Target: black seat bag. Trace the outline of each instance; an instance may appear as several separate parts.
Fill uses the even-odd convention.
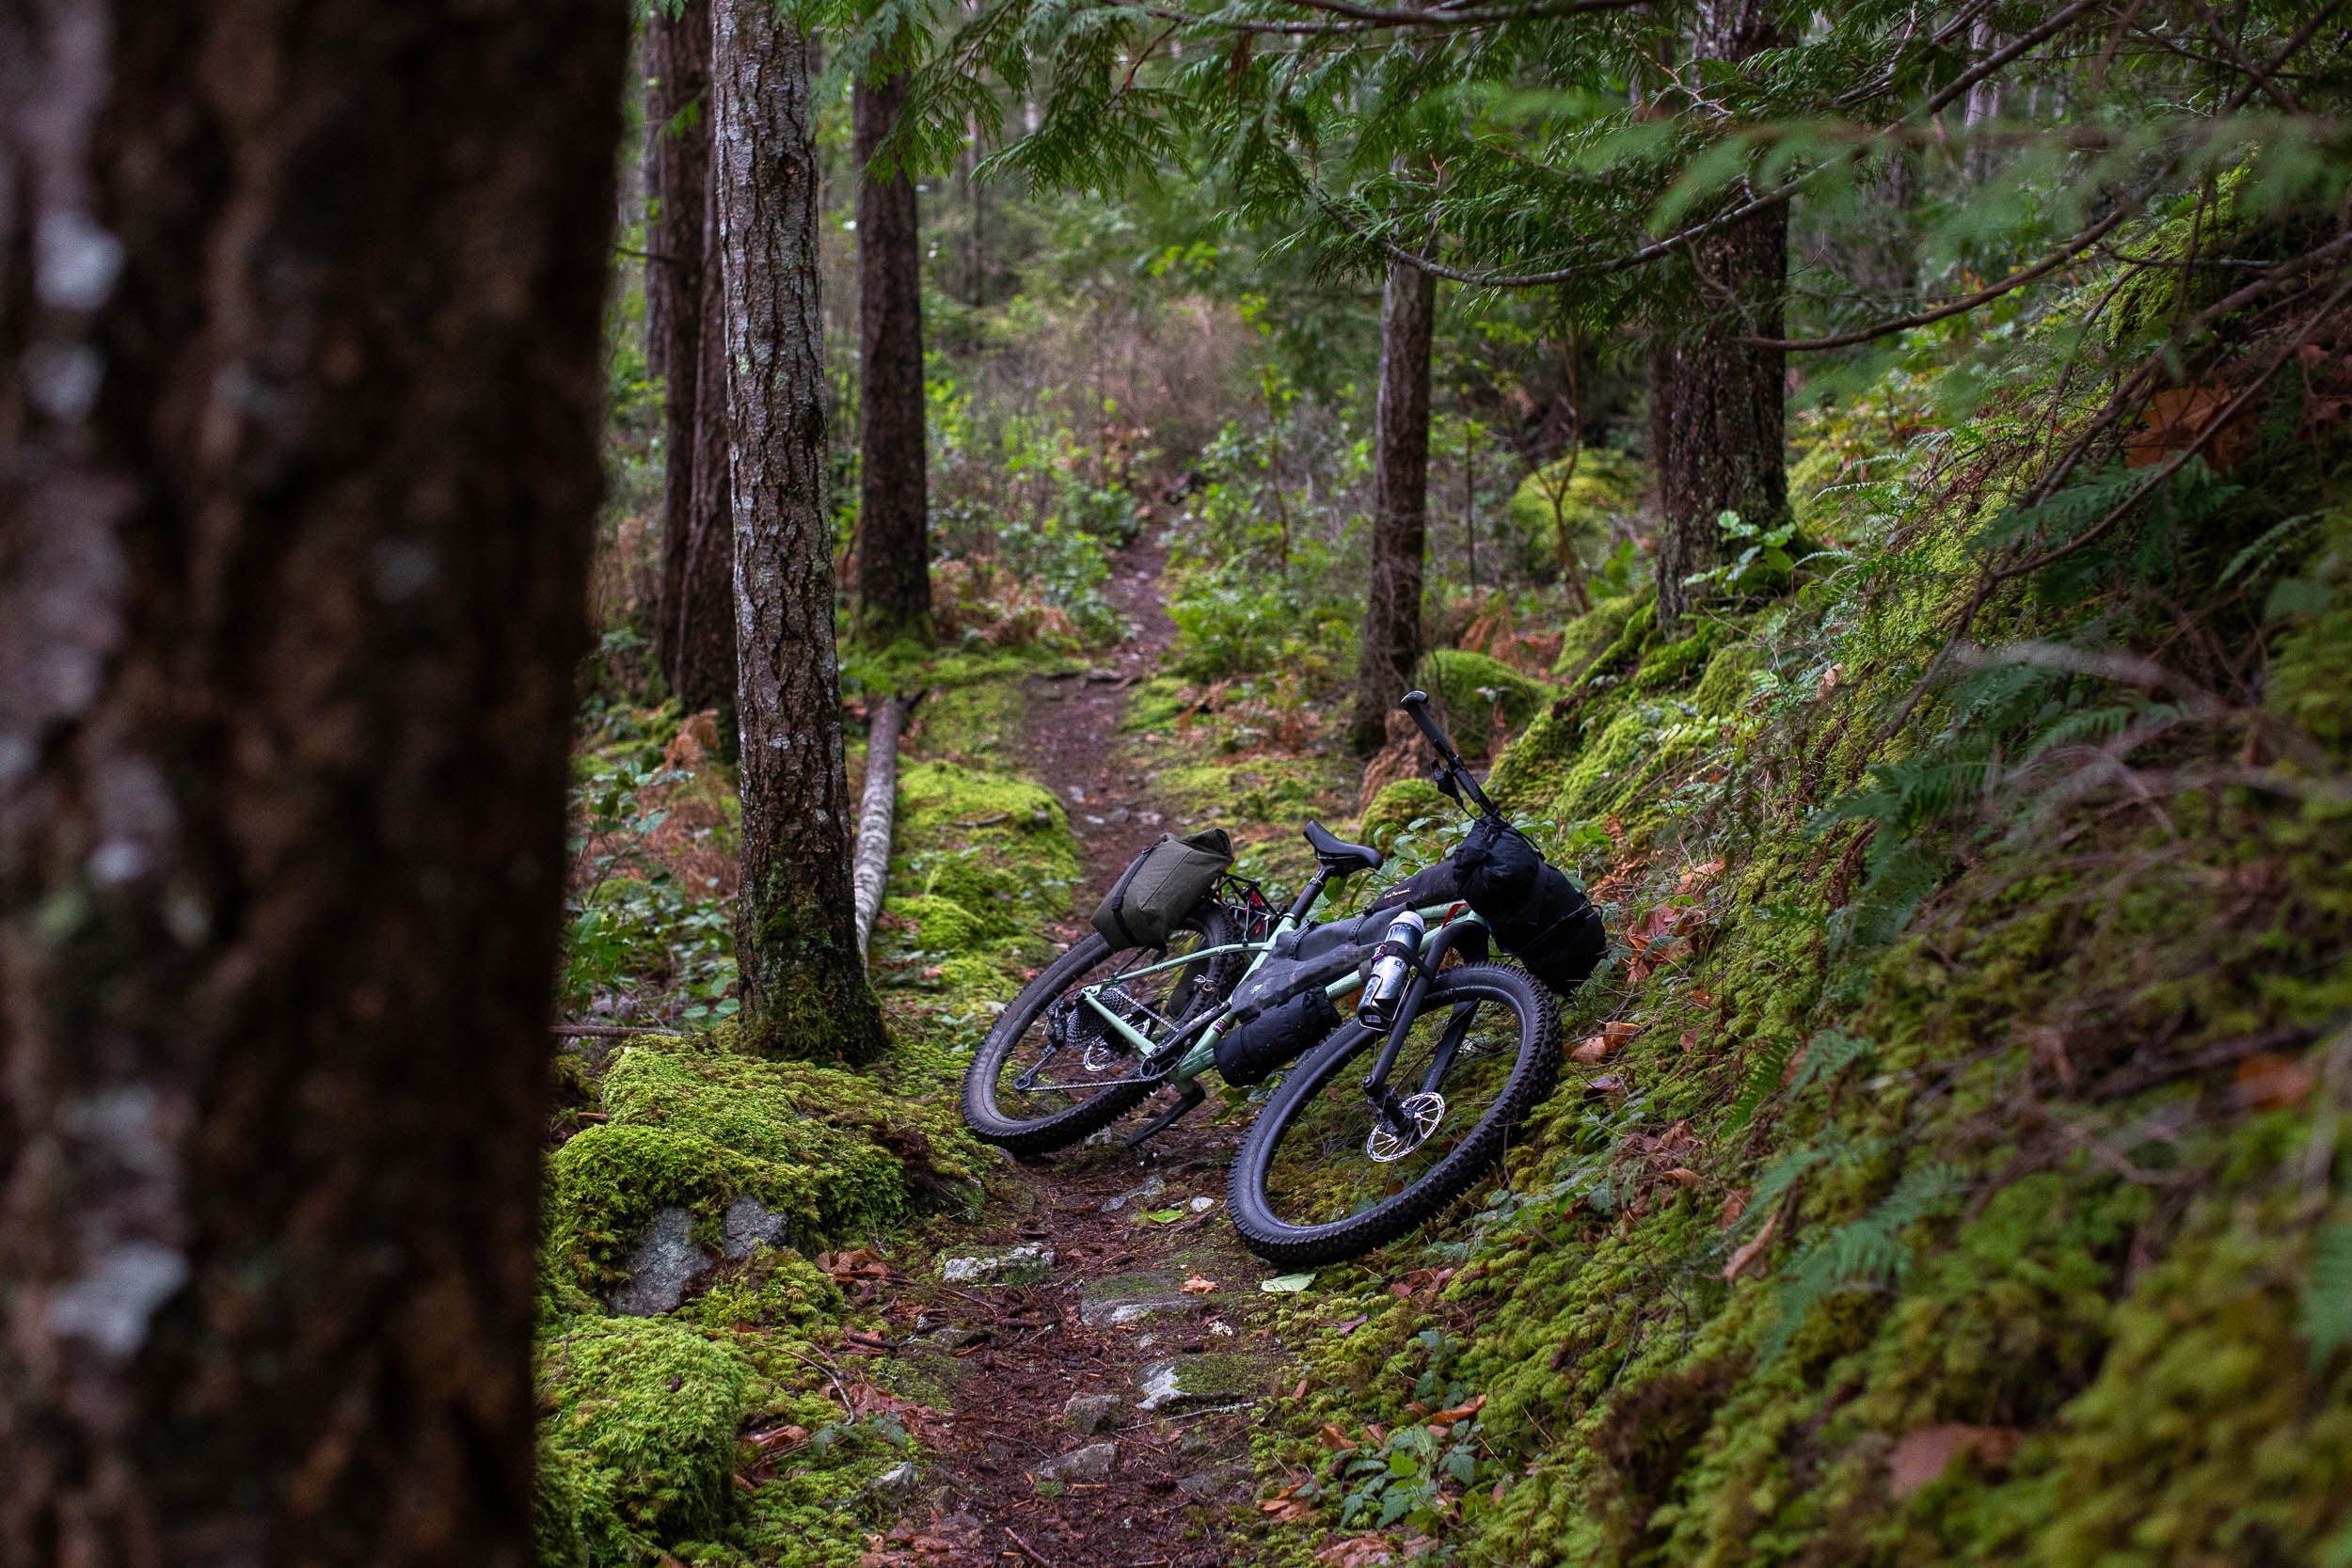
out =
[[[1491,818],[1480,818],[1454,852],[1452,863],[1464,898],[1489,926],[1500,944],[1557,995],[1568,996],[1588,978],[1607,952],[1607,939],[1599,913],[1561,871],[1548,863],[1527,835]]]

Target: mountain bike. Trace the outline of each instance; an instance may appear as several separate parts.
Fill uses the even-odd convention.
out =
[[[1229,1214],[1252,1252],[1276,1264],[1311,1267],[1354,1256],[1403,1235],[1444,1209],[1497,1164],[1519,1123],[1554,1087],[1561,1059],[1561,1029],[1552,994],[1523,967],[1495,958],[1489,921],[1470,907],[1452,862],[1440,862],[1389,888],[1360,915],[1316,923],[1310,914],[1335,885],[1385,864],[1378,848],[1343,841],[1311,819],[1302,829],[1318,868],[1279,913],[1255,883],[1229,876],[1161,947],[1117,949],[1099,932],[1075,944],[1027,986],[993,1024],[964,1078],[962,1112],[977,1135],[1025,1158],[1089,1138],[1165,1088],[1177,1100],[1126,1140],[1131,1148],[1159,1134],[1206,1100],[1200,1079],[1213,1071],[1236,1086],[1270,1085],[1229,1171]],[[1416,690],[1400,704],[1433,744],[1438,787],[1511,832]]]

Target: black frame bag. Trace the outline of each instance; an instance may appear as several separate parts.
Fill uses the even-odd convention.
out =
[[[1451,857],[1465,899],[1493,930],[1497,942],[1549,990],[1565,998],[1587,979],[1607,953],[1607,940],[1600,915],[1563,872],[1549,864],[1527,835],[1492,817],[1479,818]]]
[[[1096,911],[1091,925],[1114,949],[1165,947],[1170,935],[1197,908],[1234,859],[1227,832],[1213,827],[1181,838],[1165,832],[1128,865]]]

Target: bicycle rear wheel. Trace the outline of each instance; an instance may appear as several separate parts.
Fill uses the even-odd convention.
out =
[[[1108,1125],[1145,1099],[1154,1085],[1135,1081],[1144,1060],[1077,998],[1089,985],[1141,1035],[1157,1043],[1222,1001],[1239,977],[1241,954],[1217,955],[1148,974],[1135,973],[1168,958],[1235,942],[1230,918],[1223,907],[1211,903],[1183,924],[1166,949],[1113,949],[1099,933],[1090,933],[1032,981],[996,1021],[966,1072],[962,1092],[963,1117],[977,1136],[1025,1157],[1073,1143]]]
[[[1498,1162],[1521,1119],[1554,1087],[1562,1044],[1556,1006],[1548,991],[1517,965],[1480,961],[1446,971],[1432,984],[1387,1079],[1411,1117],[1411,1132],[1403,1135],[1378,1113],[1361,1088],[1386,1036],[1350,1022],[1304,1061],[1289,1069],[1245,1139],[1229,1175],[1230,1214],[1248,1245],[1260,1257],[1289,1267],[1316,1266],[1352,1257],[1409,1232],[1460,1196]]]

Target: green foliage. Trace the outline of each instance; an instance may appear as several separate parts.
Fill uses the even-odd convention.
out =
[[[1931,1163],[1907,1170],[1896,1187],[1867,1214],[1829,1233],[1802,1251],[1791,1262],[1776,1302],[1777,1315],[1773,1330],[1763,1341],[1763,1355],[1769,1360],[1785,1351],[1813,1311],[1838,1291],[1859,1286],[1877,1286],[1898,1281],[1910,1265],[1912,1254],[1902,1237],[1911,1227],[1947,1208],[1950,1200],[1967,1192],[1972,1178],[1963,1166]]]

